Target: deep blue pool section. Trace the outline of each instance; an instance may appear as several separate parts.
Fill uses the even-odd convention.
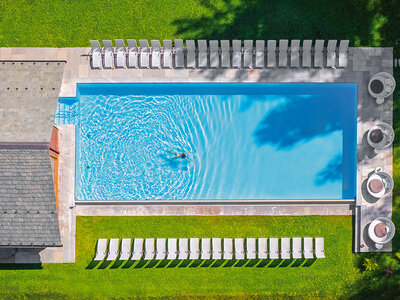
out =
[[[349,83],[284,83],[280,84],[250,83],[137,83],[131,84],[77,84],[77,98],[60,98],[55,120],[60,124],[76,124],[76,187],[75,196],[77,200],[159,200],[278,199],[354,199],[356,194],[356,161],[357,85]],[[188,155],[190,162],[176,157],[175,153],[194,151]]]

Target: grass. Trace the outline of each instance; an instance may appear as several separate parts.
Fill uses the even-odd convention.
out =
[[[251,296],[263,298],[268,295],[277,296],[292,295],[314,297],[318,296],[333,298],[345,294],[348,286],[358,278],[358,272],[354,264],[354,254],[352,254],[352,218],[348,216],[306,216],[302,217],[234,216],[232,217],[78,217],[76,242],[77,260],[75,264],[44,264],[42,270],[0,270],[0,281],[2,285],[0,297],[6,298],[14,296],[73,298],[144,297],[177,297],[224,296],[246,297]],[[96,242],[99,237],[202,237],[218,236],[223,237],[272,236],[281,237],[306,236],[325,236],[325,241],[327,258],[316,261],[310,265],[296,266],[292,265],[271,267],[271,263],[263,267],[252,266],[230,267],[187,267],[137,268],[124,268],[124,264],[114,269],[112,264],[103,269],[87,269],[93,256]]]

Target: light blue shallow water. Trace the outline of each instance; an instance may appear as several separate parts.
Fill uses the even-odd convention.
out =
[[[355,198],[356,166],[356,134],[357,84],[186,84],[79,84],[77,100],[61,98],[56,118],[61,123],[77,123],[76,178],[76,199],[81,200],[209,199],[343,199]],[[174,152],[194,151],[188,156],[192,162],[174,158]]]

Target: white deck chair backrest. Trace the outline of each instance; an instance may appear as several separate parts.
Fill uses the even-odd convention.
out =
[[[336,47],[337,41],[335,40],[330,40],[328,41],[327,50],[327,67],[331,67],[334,68],[336,65]]]
[[[159,40],[151,40],[151,44],[152,48],[151,47],[152,55],[152,62],[151,67],[154,68],[160,68],[161,66],[161,45]]]
[[[174,40],[175,50],[175,67],[178,68],[184,68],[184,47],[183,40],[181,39],[176,39]]]
[[[222,251],[221,238],[212,238],[212,259],[221,259],[222,255]]]
[[[281,238],[281,258],[284,259],[289,259],[291,258],[290,243],[290,238]]]
[[[146,238],[145,241],[145,253],[144,260],[152,260],[154,258],[155,252],[154,244],[155,242],[154,238]]]
[[[120,260],[128,260],[130,256],[131,252],[131,239],[129,238],[123,238],[121,242],[121,253],[119,259]]]
[[[165,258],[166,254],[166,239],[164,238],[157,238],[156,241],[156,255],[155,259],[157,260],[161,260]]]
[[[110,239],[109,246],[108,255],[106,259],[108,261],[112,261],[116,259],[119,253],[119,239]]]
[[[189,242],[190,246],[190,252],[189,259],[198,259],[199,257],[200,252],[199,249],[199,238],[190,238]]]
[[[270,259],[279,259],[279,243],[278,238],[274,238],[274,237],[269,239],[270,243],[269,253],[270,257]]]
[[[195,41],[193,40],[186,40],[186,52],[187,62],[186,64],[187,68],[195,68],[196,66],[196,56]]]
[[[303,42],[302,49],[301,54],[302,52],[302,66],[305,67],[309,67],[309,69],[312,65],[311,51],[312,49],[312,40],[304,40]]]
[[[246,241],[246,253],[247,259],[255,259],[256,257],[256,239],[254,238],[247,238]]]
[[[233,242],[232,238],[224,238],[223,241],[223,259],[231,260],[233,256]]]
[[[302,254],[301,239],[300,237],[295,237],[293,238],[292,239],[292,257],[295,259],[300,259],[302,258]]]
[[[232,67],[236,68],[240,68],[242,63],[242,51],[241,40],[233,40],[232,43]]]
[[[312,259],[313,257],[313,239],[310,237],[304,237],[304,258],[308,259]]]
[[[143,254],[143,239],[141,238],[136,238],[134,239],[133,250],[131,260],[139,260],[142,258]]]
[[[267,67],[271,67],[272,68],[276,67],[276,40],[268,40],[267,45]]]
[[[179,255],[178,254],[178,259],[183,260],[187,259],[188,257],[189,250],[188,249],[188,239],[186,238],[179,238],[178,243],[179,247],[178,251]]]
[[[265,66],[265,41],[263,40],[257,40],[256,43],[256,56],[255,67],[258,68],[264,68]]]
[[[106,68],[111,68],[113,67],[114,57],[112,42],[111,40],[104,40],[102,41],[104,48],[104,56],[103,67]]]
[[[163,67],[166,68],[172,68],[172,41],[170,40],[163,40]]]
[[[243,238],[235,238],[235,259],[245,259],[244,242]]]
[[[209,41],[210,57],[210,67],[213,68],[219,68],[219,44],[218,40],[211,40]]]
[[[322,237],[316,237],[315,240],[315,252],[316,258],[325,258],[324,240],[324,238]]]
[[[322,68],[323,66],[323,56],[324,40],[316,40],[314,50],[314,67],[318,68]]]
[[[205,40],[198,40],[198,64],[199,68],[207,68],[208,64],[208,56],[207,41]]]
[[[287,67],[288,55],[288,40],[279,40],[279,67]]]
[[[267,240],[267,238],[258,238],[258,258],[261,259],[267,259],[268,257]]]
[[[252,68],[253,64],[252,62],[253,58],[253,40],[246,40],[244,41],[243,54],[243,66],[246,68]]]
[[[105,257],[107,253],[107,239],[98,239],[96,247],[96,251],[95,258],[92,260],[97,261],[102,261]]]
[[[300,65],[299,60],[299,56],[300,40],[293,40],[291,41],[290,52],[290,58],[291,64],[290,62],[291,67],[293,67],[298,68]]]
[[[95,51],[101,51],[101,47],[100,44],[98,40],[90,40],[90,44],[92,49],[90,50]]]
[[[347,67],[348,65],[348,52],[349,40],[341,40],[339,46],[339,57],[338,66],[342,68]]]
[[[230,41],[228,40],[221,40],[221,67],[224,68],[229,68],[231,67],[231,63],[230,46]]]
[[[136,40],[132,39],[128,39],[127,41],[128,47],[128,67],[131,68],[137,68],[138,66],[138,52]]]
[[[201,241],[201,259],[210,259],[211,257],[211,239],[209,238],[202,238]]]
[[[167,245],[167,259],[172,260],[176,259],[177,255],[177,239],[175,238],[168,238]]]
[[[117,39],[115,40],[116,50],[116,63],[115,63],[117,68],[125,68],[126,60],[126,49],[125,44],[123,39]]]
[[[149,44],[147,40],[139,40],[140,48],[140,67],[143,68],[149,68],[149,59],[150,49]]]

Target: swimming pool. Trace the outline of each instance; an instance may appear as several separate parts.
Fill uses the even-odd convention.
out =
[[[356,194],[356,161],[357,85],[349,83],[296,84],[245,83],[183,83],[137,83],[131,84],[77,84],[77,98],[60,98],[55,122],[76,124],[76,185],[75,196],[77,200],[165,200],[296,199],[354,199]],[[175,152],[181,152],[194,151],[187,156],[193,163],[176,157]]]

